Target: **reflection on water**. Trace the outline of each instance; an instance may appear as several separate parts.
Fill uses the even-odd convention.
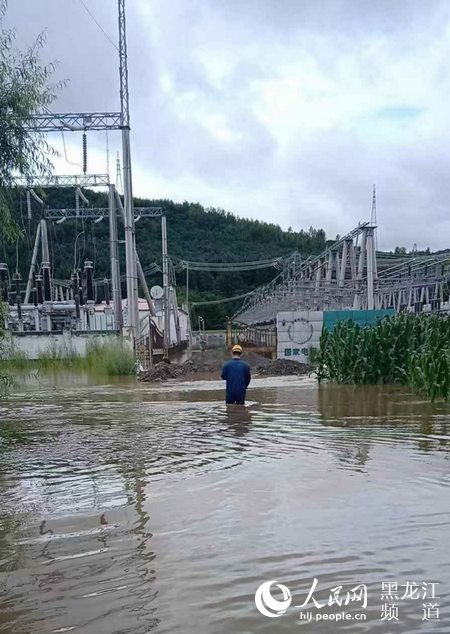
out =
[[[250,427],[252,419],[251,407],[237,404],[238,405],[226,405],[225,421],[229,429],[233,432],[235,436],[242,437],[246,435],[250,431]]]
[[[308,631],[324,633],[340,631],[388,634],[392,625],[380,620],[380,587],[383,580],[440,582],[440,623],[422,624],[422,602],[405,601],[400,604],[398,632],[450,632],[448,539],[450,518],[448,431],[449,405],[427,403],[401,389],[385,387],[320,386],[306,378],[255,379],[246,406],[224,406],[221,382],[199,381],[152,387],[127,381],[104,385],[88,377],[29,377],[14,397],[0,406],[1,420],[16,424],[24,436],[0,441],[0,632],[38,632],[129,633],[159,632],[201,633],[298,632],[296,607],[280,619],[269,619],[256,612],[253,593],[263,581],[274,579],[290,587],[296,606],[304,602],[314,577],[318,578],[321,599],[336,585],[368,584],[369,600],[366,623],[348,621],[341,625],[326,621],[308,624]]]

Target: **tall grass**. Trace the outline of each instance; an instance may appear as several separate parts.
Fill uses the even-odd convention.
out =
[[[374,325],[361,327],[351,321],[339,322],[332,331],[326,331],[322,333],[316,373],[319,381],[327,379],[342,383],[362,384],[393,383],[409,385],[415,390],[425,394],[432,400],[439,398],[450,399],[450,319],[432,315],[415,315],[404,313],[386,318]]]
[[[31,368],[36,368],[48,371],[59,371],[63,370],[84,371],[105,376],[123,376],[136,374],[136,359],[133,351],[118,341],[109,341],[95,340],[87,344],[86,355],[82,356],[78,354],[72,349],[59,346],[52,344],[40,353],[36,360],[29,360],[22,351],[12,350],[7,359],[0,362],[3,367],[16,370],[25,370]]]
[[[94,342],[88,345],[87,356],[81,361],[92,371],[110,376],[123,376],[136,374],[136,358],[133,351],[119,342],[111,343]]]
[[[4,397],[9,394],[10,389],[14,383],[14,381],[13,377],[9,374],[8,373],[0,372],[0,398]]]
[[[22,350],[12,349],[9,353],[2,358],[2,363],[7,364],[17,370],[22,370],[26,369],[29,364],[29,360],[27,356]]]
[[[65,366],[70,367],[79,361],[80,358],[72,348],[61,345],[57,345],[56,342],[52,342],[43,350],[39,352],[37,360],[37,366],[43,369],[50,369],[55,366],[59,366],[62,362]],[[15,365],[16,362],[16,356],[12,356],[12,360]]]

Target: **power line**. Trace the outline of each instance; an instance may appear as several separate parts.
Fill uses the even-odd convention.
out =
[[[264,260],[226,263],[196,262],[184,260],[180,260],[177,266],[177,270],[181,270],[189,268],[189,271],[232,272],[238,271],[253,270],[264,268],[279,267],[284,257],[280,257]]]
[[[84,0],[79,0],[82,5],[86,11],[92,19],[108,40],[117,51],[119,51],[119,49],[114,41],[104,29],[92,13],[88,7],[85,3]]]
[[[249,292],[228,298],[219,299],[215,300],[208,300],[193,302],[190,304],[193,306],[208,305],[225,303],[230,302],[247,297],[254,294],[256,291],[254,290]]]
[[[62,130],[61,132],[63,144],[64,153],[66,162],[71,165],[76,166],[82,168],[82,165],[69,160],[67,153],[66,145],[65,140],[64,133]]]

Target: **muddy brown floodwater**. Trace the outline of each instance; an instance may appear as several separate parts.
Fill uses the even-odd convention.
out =
[[[14,432],[0,441],[0,633],[164,634],[236,634],[285,632],[399,634],[450,632],[450,538],[449,405],[428,403],[400,389],[377,387],[316,386],[314,379],[290,377],[255,380],[249,392],[250,407],[225,409],[221,382],[190,382],[152,387],[126,382],[103,385],[80,375],[26,379],[11,399],[0,404],[1,423]],[[254,592],[267,580],[286,586],[258,593],[269,617],[257,611]],[[367,608],[362,604],[367,589]]]

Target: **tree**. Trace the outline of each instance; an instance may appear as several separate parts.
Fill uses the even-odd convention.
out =
[[[1,231],[7,240],[13,240],[18,234],[17,224],[12,221],[10,211],[10,197],[8,190],[12,183],[13,175],[18,174],[28,177],[34,174],[43,175],[52,169],[51,157],[55,153],[46,142],[42,133],[30,130],[28,126],[32,114],[41,111],[45,111],[55,98],[57,86],[53,86],[49,82],[55,67],[53,63],[45,65],[40,62],[39,53],[45,41],[43,34],[39,35],[33,45],[24,52],[19,51],[15,46],[15,30],[5,29],[2,25],[7,8],[7,0],[0,0],[0,221]]]

